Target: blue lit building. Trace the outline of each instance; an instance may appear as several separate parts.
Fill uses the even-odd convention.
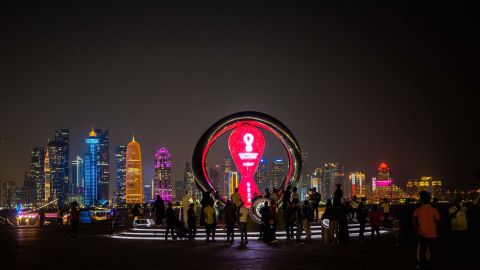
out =
[[[92,130],[89,134],[89,137],[85,140],[88,147],[88,152],[84,156],[84,205],[87,206],[93,205],[97,202],[98,190],[97,186],[98,184],[98,167],[97,169],[99,147],[100,141],[95,131]]]

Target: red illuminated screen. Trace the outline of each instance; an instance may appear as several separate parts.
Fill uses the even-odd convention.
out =
[[[265,147],[265,140],[262,132],[257,128],[249,124],[245,124],[234,129],[230,135],[228,141],[228,146],[234,162],[241,177],[239,185],[239,194],[248,209],[251,205],[254,194],[259,194],[258,188],[254,180],[254,175],[257,168]]]

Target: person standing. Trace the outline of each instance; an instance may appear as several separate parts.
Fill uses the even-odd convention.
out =
[[[336,184],[336,190],[334,191],[333,200],[333,207],[337,207],[338,208],[341,204],[343,196],[343,191],[341,189],[341,184]]]
[[[216,212],[214,208],[213,207],[213,202],[209,201],[207,205],[204,210],[205,222],[206,231],[207,235],[206,241],[210,243],[210,235],[212,239],[212,242],[215,242],[216,222],[217,222],[216,217]]]
[[[237,188],[236,187],[233,194],[231,194],[231,198],[233,201],[233,202],[237,208],[237,210],[240,206],[241,201],[241,197],[238,191],[240,190]]]
[[[243,201],[240,202],[239,219],[239,225],[241,241],[240,243],[245,245],[248,244],[247,225],[249,212],[248,208],[246,208],[243,202]]]
[[[75,201],[73,201],[71,207],[70,219],[71,221],[71,230],[72,236],[71,234],[71,239],[78,239],[78,230],[80,218],[80,212],[78,207],[78,203]]]
[[[190,207],[190,205],[193,201],[193,199],[189,191],[187,190],[186,189],[182,198],[182,213],[183,211],[182,218],[183,222],[187,223],[188,219],[188,213],[187,213]]]
[[[58,225],[63,226],[63,212],[61,208],[62,207],[59,207],[57,213],[57,223]]]
[[[383,211],[383,225],[385,228],[389,226],[389,219],[390,209],[390,205],[387,198],[384,198],[382,205]]]
[[[292,193],[291,190],[291,186],[287,186],[283,194],[282,201],[282,211],[284,215],[286,213],[284,213],[287,206],[287,203],[291,201],[291,197]]]
[[[271,196],[270,194],[271,205],[275,205],[275,208],[278,204],[278,202],[279,198],[277,192],[278,194],[278,190],[275,188],[274,187]]]
[[[306,235],[306,240],[311,240],[311,223],[314,219],[314,216],[313,211],[308,200],[306,200],[304,201],[303,210],[303,227],[305,231]]]
[[[188,239],[191,240],[195,240],[197,229],[196,227],[197,217],[194,209],[195,205],[194,203],[190,203],[189,208],[187,212],[188,230]]]
[[[226,243],[228,243],[233,244],[234,240],[234,230],[238,215],[236,206],[231,200],[227,200],[226,205],[224,209],[224,220],[226,228],[227,236]]]
[[[300,241],[301,235],[303,231],[303,222],[302,207],[301,209],[299,200],[295,199],[293,201],[293,207],[294,219],[297,227],[296,236],[296,240],[299,241]]]
[[[45,211],[42,207],[39,211],[38,218],[39,216],[39,226],[42,227],[43,227],[43,226],[45,222]]]
[[[377,204],[373,205],[372,209],[369,215],[371,230],[371,241],[374,241],[375,231],[377,235],[377,241],[379,241],[380,240],[379,231],[381,216],[378,210],[378,206],[376,205]]]
[[[315,216],[315,221],[319,222],[317,221],[321,218],[319,218],[319,212],[318,210],[321,199],[321,195],[318,191],[317,193],[316,187],[313,187],[313,201],[312,208],[314,212]]]
[[[407,198],[400,212],[399,222],[400,230],[399,235],[399,239],[400,245],[405,246],[413,246],[415,242],[414,240],[415,232],[413,221],[413,213],[415,209],[411,202],[411,198]]]
[[[437,236],[437,224],[440,218],[438,210],[431,206],[430,201],[431,199],[429,193],[425,191],[420,191],[420,198],[422,205],[416,209],[413,214],[413,221],[414,227],[417,233],[418,243],[418,261],[417,267],[421,269],[425,269],[430,263],[434,262],[435,258],[435,244]],[[430,258],[427,255],[429,250]]]
[[[466,262],[470,259],[465,256],[468,254],[468,250],[466,249],[468,240],[468,231],[467,214],[468,210],[467,207],[463,206],[461,200],[457,197],[449,209],[449,214],[451,222],[451,232],[455,249],[454,259],[460,262]]]
[[[273,243],[277,241],[276,238],[276,232],[277,218],[276,220],[277,214],[277,210],[275,202],[270,204],[270,209],[269,230],[271,239],[270,243]]]
[[[166,217],[167,225],[165,235],[165,240],[167,240],[169,231],[171,232],[171,236],[172,240],[175,240],[176,238],[174,234],[175,232],[175,223],[176,221],[175,216],[175,212],[173,208],[173,206],[171,202],[169,202],[166,211]]]
[[[156,225],[161,225],[163,224],[163,220],[165,216],[165,207],[164,202],[160,195],[157,195],[153,206],[153,210],[155,213],[155,221]]]
[[[323,225],[323,220],[328,220],[328,225],[327,227],[323,227],[322,236],[324,243],[328,244],[331,243],[336,243],[336,241],[334,237],[334,230],[336,230],[337,225],[336,220],[335,211],[332,205],[331,199],[327,199],[326,204],[325,210],[321,219],[322,219],[322,223]]]
[[[360,228],[359,235],[359,241],[362,242],[364,241],[364,235],[366,223],[368,212],[366,205],[366,198],[363,197],[358,205],[357,214],[357,219],[359,223]]]
[[[338,223],[339,241],[341,244],[345,244],[349,242],[349,238],[348,219],[348,209],[349,205],[346,201],[342,203],[337,207],[338,215]]]
[[[260,210],[261,220],[261,227],[259,240],[265,240],[265,236],[267,233],[267,232],[269,225],[270,215],[269,204],[267,200],[266,202],[265,200],[264,205]]]
[[[292,203],[289,201],[287,201],[284,215],[285,219],[285,227],[287,238],[288,239],[293,239],[294,237],[294,219]]]
[[[359,202],[358,204],[357,197],[355,196],[353,196],[351,201],[350,202],[350,208],[349,206],[350,214],[350,220],[353,220],[353,218],[357,218],[358,221],[358,208]]]
[[[293,204],[293,200],[297,199],[295,200],[300,201],[300,196],[298,192],[297,191],[297,187],[293,187],[293,191],[291,196],[292,198],[292,202]]]

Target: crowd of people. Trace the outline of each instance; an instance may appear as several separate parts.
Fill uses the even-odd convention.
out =
[[[390,202],[386,198],[381,203],[367,205],[367,198],[363,197],[359,199],[355,196],[350,199],[343,198],[342,186],[338,185],[331,199],[327,199],[322,215],[319,210],[321,195],[312,187],[302,202],[296,187],[287,186],[280,197],[277,190],[267,191],[262,197],[266,199],[259,212],[261,221],[259,239],[268,243],[275,243],[277,227],[284,225],[287,239],[310,240],[312,236],[311,229],[312,222],[322,222],[322,238],[325,243],[344,244],[350,242],[349,223],[356,221],[359,225],[358,242],[364,242],[367,221],[371,227],[370,241],[380,241],[380,227],[393,231],[396,246],[417,247],[417,264],[419,269],[425,269],[437,263],[439,254],[437,246],[438,239],[448,239],[453,244],[452,255],[462,263],[458,265],[466,265],[465,269],[475,269],[475,261],[471,246],[480,240],[480,194],[474,201],[462,201],[459,197],[449,204],[439,203],[437,199],[432,199],[429,193],[425,191],[420,192],[418,202],[408,199],[402,204],[395,206],[395,214],[392,214]],[[237,226],[240,233],[240,243],[245,246],[248,242],[247,226],[249,218],[249,211],[236,188],[222,209],[218,204],[218,195],[212,191],[205,191],[198,207],[192,200],[190,194],[186,191],[180,214],[170,201],[166,204],[159,195],[151,208],[151,212],[155,214],[155,223],[166,227],[165,239],[195,239],[198,225],[206,227],[206,242],[216,242],[215,235],[218,223],[222,223],[226,234],[226,243],[234,244],[235,235],[234,231]],[[69,218],[72,230],[72,239],[77,239],[80,213],[78,203],[74,202],[71,206]],[[128,214],[131,218],[128,223],[144,214],[141,205],[135,205]],[[44,211],[40,210],[39,218],[41,227],[45,219]],[[60,220],[66,212],[58,210],[58,224],[64,224]]]

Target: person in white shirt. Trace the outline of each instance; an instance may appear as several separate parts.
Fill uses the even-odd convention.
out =
[[[468,234],[467,211],[468,211],[467,207],[463,206],[460,199],[456,198],[449,210],[449,214],[451,221],[451,230],[453,241],[453,246],[455,246],[455,252],[454,257],[456,261],[460,262],[464,262],[468,261],[467,255],[469,251],[465,248],[468,246]]]
[[[249,212],[248,208],[245,207],[243,201],[240,202],[239,219],[239,223],[241,238],[241,244],[248,244],[247,229],[247,225]]]
[[[186,224],[188,220],[188,213],[187,213],[189,209],[191,203],[193,203],[193,199],[188,190],[185,190],[184,195],[182,198],[182,204],[183,216],[183,220]]]

